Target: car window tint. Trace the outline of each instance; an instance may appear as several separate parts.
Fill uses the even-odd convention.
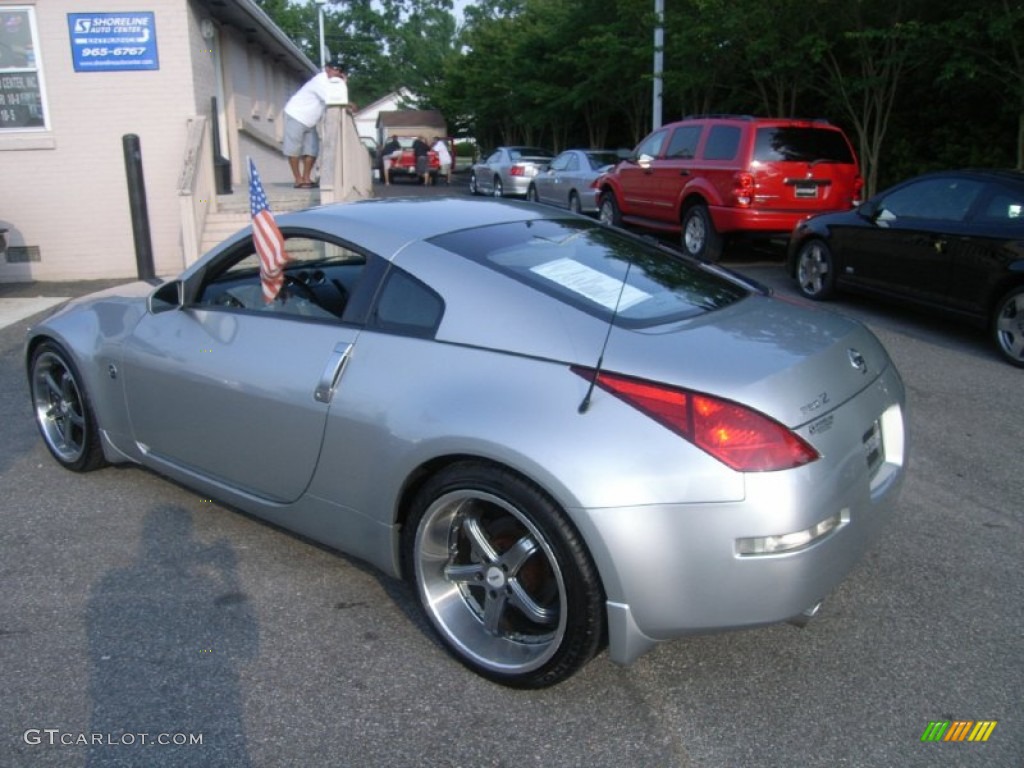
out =
[[[616,152],[588,152],[586,154],[591,170],[598,170],[607,166],[615,165],[620,159]]]
[[[418,336],[432,336],[439,325],[443,314],[444,305],[440,297],[424,284],[397,267],[393,267],[387,276],[371,316],[370,327],[379,330]]]
[[[980,182],[974,180],[958,178],[936,178],[923,180],[900,188],[885,197],[881,204],[882,209],[897,220],[904,218],[937,220],[954,222],[963,220],[985,186]]]
[[[563,153],[554,159],[550,164],[550,168],[557,171],[566,170],[569,166],[569,164],[573,158],[570,153]]]
[[[1024,193],[1014,193],[1008,190],[995,190],[979,215],[979,220],[988,223],[1008,225],[1017,229],[1024,229]]]
[[[701,125],[691,125],[677,128],[673,133],[666,153],[666,157],[682,159],[692,159],[695,155],[701,132]]]
[[[283,270],[285,281],[277,297],[271,302],[265,302],[260,274],[260,261],[251,238],[241,243],[214,266],[200,288],[194,305],[201,307],[270,313],[315,319],[337,321],[343,317],[348,300],[365,270],[366,260],[364,255],[342,244],[303,234],[285,234],[284,252],[290,257]]]
[[[714,125],[710,130],[704,149],[703,156],[704,160],[732,160],[737,156],[741,135],[741,130],[738,126],[726,125]]]
[[[795,161],[812,162],[854,163],[854,159],[851,148],[839,130],[812,127],[782,126],[758,128],[757,132],[753,160],[763,162]]]
[[[671,253],[593,222],[532,220],[458,231],[431,239],[433,244],[474,260],[561,301],[591,314],[607,319],[618,309],[616,323],[628,327],[650,326],[693,316],[728,305],[747,295],[746,290]]]

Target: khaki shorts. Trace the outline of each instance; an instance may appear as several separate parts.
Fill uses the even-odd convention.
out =
[[[287,157],[311,156],[316,157],[319,153],[319,138],[316,127],[308,127],[285,113],[283,145],[283,154]]]

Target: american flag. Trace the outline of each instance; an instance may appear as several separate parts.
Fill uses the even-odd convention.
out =
[[[261,263],[260,272],[264,301],[269,304],[276,298],[284,283],[283,267],[289,259],[284,247],[284,240],[271,211],[257,170],[251,158],[249,158],[249,188],[254,244]]]

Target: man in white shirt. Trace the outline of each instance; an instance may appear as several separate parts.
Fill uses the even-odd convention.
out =
[[[440,166],[439,178],[443,177],[447,185],[451,185],[452,157],[447,143],[443,138],[435,136],[432,150],[438,155]]]
[[[284,109],[285,116],[283,150],[290,164],[296,188],[314,188],[311,176],[315,160],[319,153],[319,137],[316,129],[325,111],[329,80],[346,77],[339,61],[331,61],[326,64],[323,72],[319,73],[304,84],[287,102]]]

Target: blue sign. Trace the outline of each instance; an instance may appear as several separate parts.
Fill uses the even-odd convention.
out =
[[[107,13],[78,13],[68,14],[68,22],[74,68],[75,72],[98,71],[159,70],[159,65],[154,12],[111,12]]]

